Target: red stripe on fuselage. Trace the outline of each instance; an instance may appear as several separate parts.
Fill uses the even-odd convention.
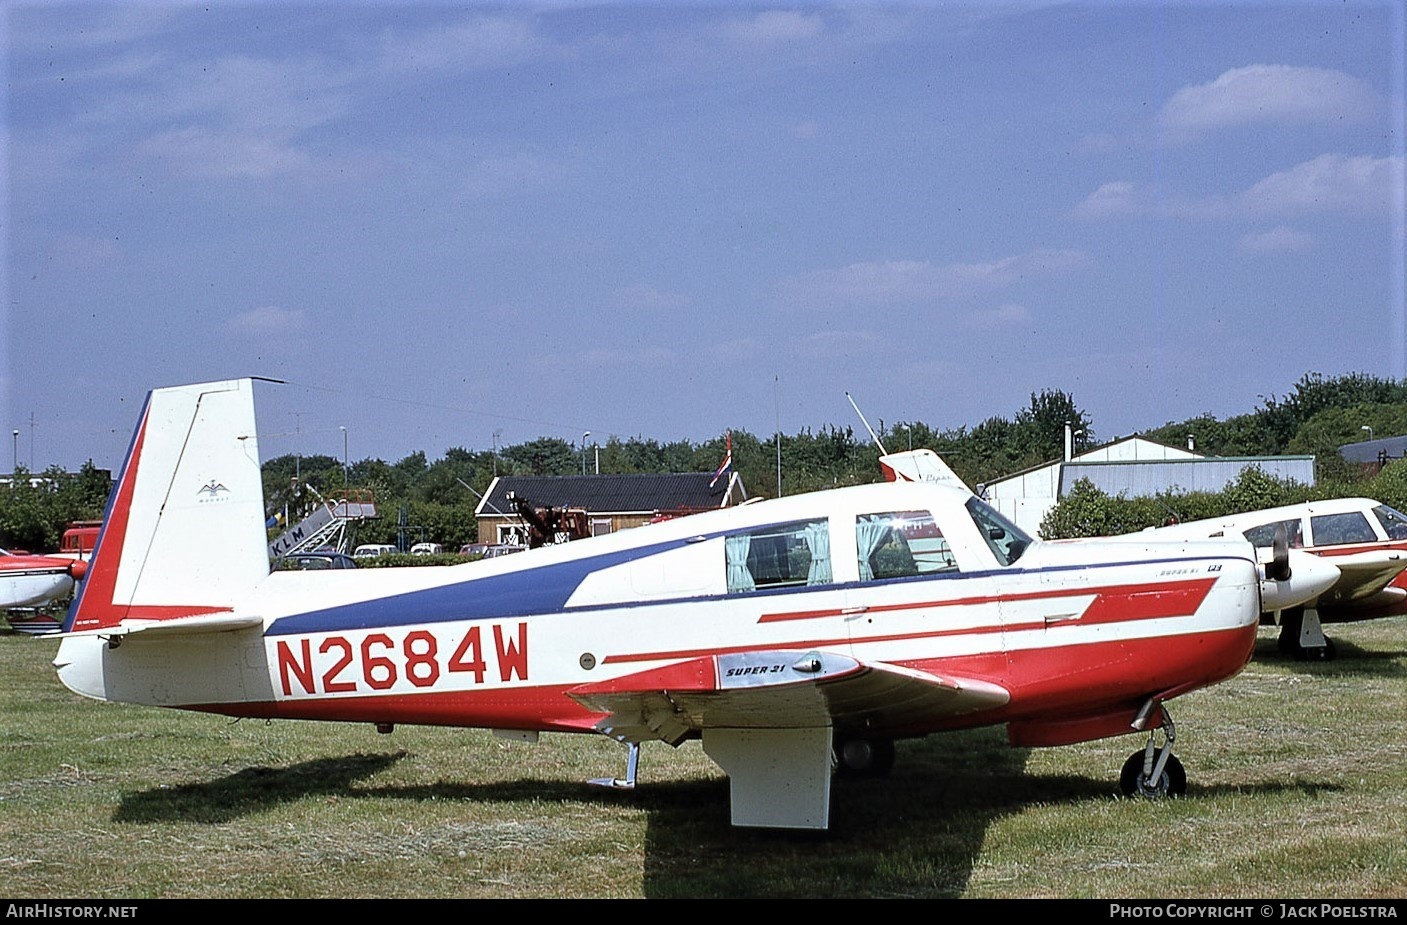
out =
[[[1095,599],[1086,611],[1083,620],[1089,622],[1091,613],[1096,615],[1097,623],[1182,615],[1196,610],[1215,583],[1215,577],[1173,584],[1163,583],[1098,587],[1073,587],[1035,591],[1017,594],[989,595],[950,599],[900,603],[865,607],[862,612],[870,615],[888,612],[1077,597],[1094,595]],[[762,624],[787,621],[834,617],[859,611],[852,607],[784,612],[763,614],[758,622]]]
[[[1095,595],[1095,599],[1082,614],[1048,625],[1044,620],[913,631],[901,633],[808,638],[784,641],[773,648],[802,649],[960,636],[974,636],[1043,628],[1053,631],[1097,623],[1104,624],[1193,615],[1216,583],[1215,577],[1174,584],[1148,584],[1082,589],[1069,589],[876,606],[862,610],[867,617],[885,613],[977,604],[1001,603]],[[676,650],[610,655],[603,658],[603,664],[613,664],[688,658],[711,654],[731,654],[756,650],[757,643],[704,650]],[[852,607],[763,615],[759,623],[835,617],[858,611]]]
[[[1011,692],[1011,702],[1001,708],[972,715],[933,717],[931,721],[895,729],[875,729],[876,734],[924,733],[947,729],[969,728],[1014,720],[1059,721],[1105,709],[1127,709],[1130,719],[1146,697],[1174,689],[1182,693],[1231,677],[1243,667],[1255,643],[1257,628],[1253,625],[1181,636],[1109,641],[1012,653],[1007,657],[988,654],[896,662],[906,667],[941,675],[991,680]],[[563,685],[503,687],[492,690],[307,698],[249,703],[184,705],[185,709],[233,716],[573,732],[590,732],[604,714],[588,711],[566,694],[582,684],[579,678]]]

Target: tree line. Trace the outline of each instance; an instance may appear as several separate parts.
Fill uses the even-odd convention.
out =
[[[1274,506],[1251,502],[1257,498],[1282,498],[1307,490],[1323,497],[1368,494],[1394,506],[1396,485],[1384,474],[1367,483],[1362,468],[1343,461],[1337,447],[1366,437],[1407,434],[1407,382],[1356,373],[1332,378],[1308,372],[1282,397],[1263,397],[1253,411],[1221,420],[1206,414],[1153,427],[1138,436],[1180,448],[1192,435],[1197,453],[1219,456],[1314,455],[1317,459],[1317,486],[1272,485],[1255,479],[1210,499],[1160,498],[1099,500],[1088,488],[1074,492],[1052,511],[1049,536],[1069,536],[1073,530],[1107,530],[1111,523],[1147,526],[1166,522],[1171,507],[1184,519],[1198,519],[1185,512],[1221,505]],[[345,465],[333,456],[286,454],[263,463],[265,499],[270,513],[286,511],[292,519],[320,498],[334,499],[351,487],[373,492],[382,517],[362,525],[357,541],[406,544],[428,539],[452,548],[478,538],[473,510],[496,475],[572,475],[583,471],[582,452],[563,439],[544,437],[488,451],[454,446],[433,462],[420,450],[392,463],[371,457]],[[940,430],[920,421],[878,422],[877,435],[890,452],[922,447],[935,450],[966,483],[974,487],[1063,457],[1066,426],[1070,425],[1077,453],[1101,444],[1092,420],[1069,393],[1054,389],[1037,392],[1011,417],[994,416],[972,426]],[[749,496],[762,498],[880,480],[879,450],[868,433],[849,426],[825,425],[793,434],[755,435],[741,428],[731,430],[733,464]],[[36,479],[20,468],[0,495],[0,546],[42,551],[56,548],[65,523],[100,518],[109,486],[90,461],[77,475],[51,469]],[[700,443],[612,437],[584,462],[589,470],[612,474],[713,471],[725,456],[724,434]],[[1099,516],[1068,514],[1077,503],[1088,508],[1093,501],[1107,510]]]

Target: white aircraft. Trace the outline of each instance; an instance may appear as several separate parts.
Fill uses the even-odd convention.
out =
[[[830,820],[832,771],[881,774],[892,765],[894,740],[947,730],[1005,723],[1013,746],[1054,746],[1135,732],[1147,740],[1125,763],[1119,784],[1126,794],[1159,795],[1186,791],[1167,701],[1237,674],[1253,653],[1263,588],[1252,545],[1243,538],[1041,542],[1027,536],[962,487],[899,480],[750,503],[505,557],[449,566],[269,573],[251,379],[157,389],[150,394],[111,498],[101,537],[64,629],[54,663],[65,686],[93,698],[238,716],[365,722],[386,733],[401,723],[487,728],[526,742],[545,732],[605,734],[628,745],[626,777],[608,782],[633,787],[641,743],[697,741],[730,778],[731,821],[738,826],[826,829]]]
[[[1266,604],[1263,622],[1280,625],[1279,650],[1304,660],[1327,660],[1335,657],[1334,643],[1323,634],[1322,625],[1407,614],[1407,515],[1370,498],[1355,497],[1310,502],[1155,528],[1147,531],[1171,536],[1244,536],[1260,550],[1273,549],[1277,542],[1295,553],[1312,555],[1336,572],[1336,580],[1321,594],[1294,606]]]

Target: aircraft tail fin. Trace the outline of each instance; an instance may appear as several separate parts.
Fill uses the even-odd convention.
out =
[[[936,453],[928,449],[921,449],[882,455],[879,460],[886,481],[909,481],[948,485],[970,491],[968,487]]]
[[[262,487],[251,378],[152,390],[147,397],[125,461],[108,502],[97,544],[63,629],[67,632],[102,630],[130,620],[153,621],[225,612],[269,573]]]

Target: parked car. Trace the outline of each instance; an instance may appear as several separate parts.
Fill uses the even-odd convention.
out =
[[[353,558],[374,558],[378,556],[393,554],[397,552],[396,546],[384,544],[364,544],[357,547],[353,553]]]
[[[410,552],[413,555],[431,555],[443,553],[443,546],[439,543],[423,542],[412,545]]]
[[[526,550],[526,546],[511,544],[498,544],[470,543],[460,547],[459,555],[481,558],[491,558]]]
[[[357,568],[358,564],[353,557],[339,552],[328,552],[318,551],[292,554],[280,557],[274,561],[274,570],[303,570],[346,569]]]

